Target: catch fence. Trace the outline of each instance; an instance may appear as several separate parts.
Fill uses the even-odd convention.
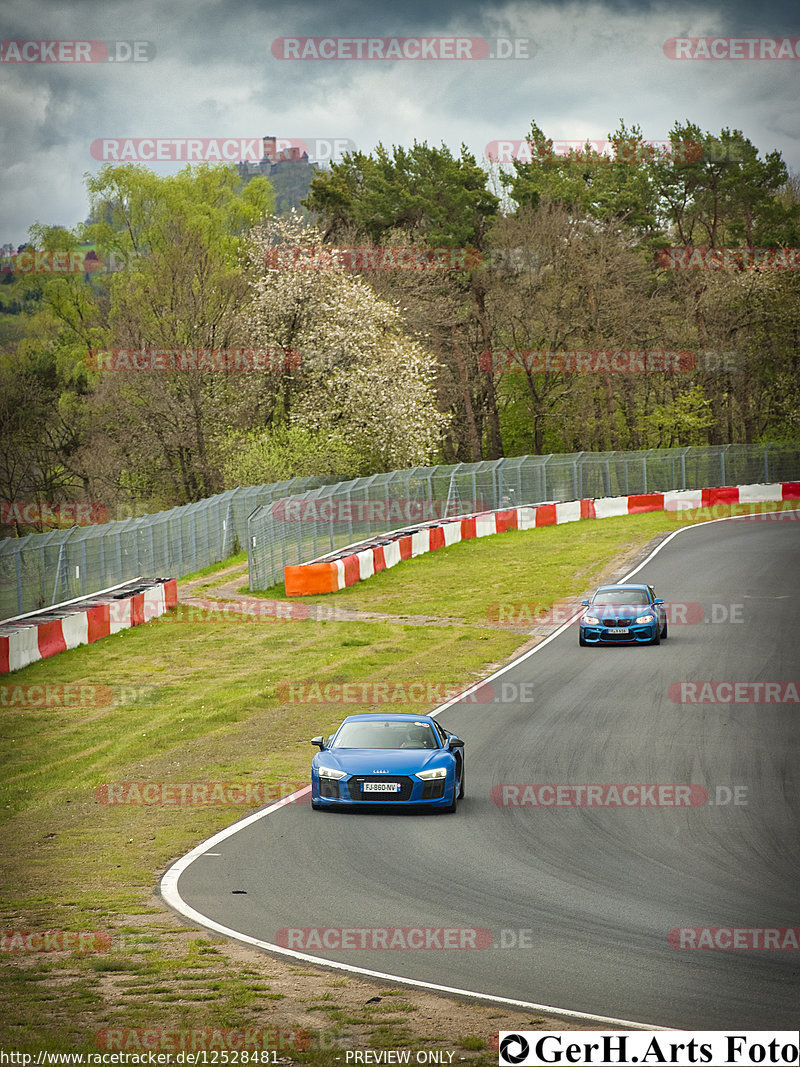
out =
[[[245,547],[248,517],[254,509],[288,493],[302,492],[331,479],[306,477],[258,487],[237,488],[203,500],[161,512],[110,522],[55,530],[0,541],[0,619],[6,619],[97,592],[138,577],[180,577],[225,559]]]
[[[283,580],[283,567],[309,561],[369,537],[420,522],[472,512],[548,502],[729,485],[800,480],[800,444],[729,445],[713,446],[516,457],[450,466],[437,466],[379,474],[276,498],[256,509],[248,520],[247,536],[250,590],[263,590]]]
[[[282,581],[284,566],[305,562],[373,535],[419,522],[483,510],[571,499],[722,485],[800,480],[800,444],[763,444],[679,448],[641,451],[517,457],[473,463],[400,470],[337,483],[326,477],[297,478],[273,484],[234,489],[202,501],[155,514],[0,541],[0,620],[91,594],[140,576],[178,578],[220,561],[247,547],[250,590],[265,589]]]

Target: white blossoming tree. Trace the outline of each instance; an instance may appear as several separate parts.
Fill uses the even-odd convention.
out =
[[[362,458],[363,470],[387,470],[423,465],[434,459],[448,419],[436,407],[434,356],[403,333],[398,307],[378,297],[371,287],[344,265],[332,263],[330,255],[317,256],[320,266],[302,266],[301,249],[308,264],[322,247],[322,233],[296,214],[273,218],[251,232],[246,255],[251,294],[245,313],[247,331],[254,345],[295,350],[300,354],[300,365],[286,376],[284,399],[285,410],[291,424],[313,435],[330,435],[348,443]]]

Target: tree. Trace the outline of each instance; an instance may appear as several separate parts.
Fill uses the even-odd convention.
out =
[[[245,327],[255,343],[277,345],[299,351],[302,360],[289,403],[291,423],[314,435],[329,434],[355,448],[367,469],[376,471],[427,463],[436,453],[446,420],[437,410],[433,386],[434,373],[430,353],[403,332],[398,307],[378,297],[367,283],[342,266],[326,268],[272,266],[282,249],[294,256],[300,248],[310,257],[320,252],[322,233],[295,214],[273,219],[250,232],[248,254],[250,297]]]
[[[695,145],[694,152],[675,151],[655,164],[654,175],[664,222],[679,244],[717,247],[793,245],[797,243],[800,223],[800,203],[780,194],[786,188],[788,174],[780,152],[769,152],[762,160],[755,146],[738,130],[722,129],[718,137],[701,131],[698,125],[675,123],[669,139],[676,146]]]
[[[488,175],[463,144],[458,158],[445,146],[437,148],[415,142],[411,150],[395,146],[391,153],[380,144],[372,156],[354,153],[314,179],[306,206],[319,215],[325,239],[339,243],[344,239],[383,245],[410,244],[464,250],[466,264],[475,252],[473,266],[481,259],[488,230],[499,209],[499,199],[488,187]],[[486,450],[491,458],[499,457],[503,450],[493,381],[476,374],[478,354],[486,347],[489,330],[485,297],[485,272],[474,270],[441,272],[435,277],[390,272],[366,275],[375,288],[401,304],[406,321],[420,342],[433,346],[439,361],[438,392],[442,406],[452,417],[445,444],[447,459],[481,460],[486,426]]]
[[[607,223],[618,223],[646,243],[662,235],[658,206],[658,191],[653,181],[657,159],[664,157],[664,150],[646,144],[638,127],[628,130],[623,122],[615,133],[609,135],[611,153],[599,152],[588,142],[580,148],[572,147],[565,153],[557,153],[553,143],[533,121],[525,142],[526,148],[513,163],[513,172],[501,176],[511,198],[520,207],[535,208],[542,199],[584,216],[589,216]]]
[[[244,233],[271,209],[273,200],[268,181],[257,177],[241,188],[235,171],[225,166],[186,167],[174,176],[163,178],[134,165],[107,166],[88,182],[94,221],[84,232],[104,253],[121,257],[127,268],[109,277],[108,347],[138,350],[233,349],[249,345],[240,314],[248,292],[240,261]],[[230,425],[257,425],[273,407],[280,386],[278,374],[178,370],[141,373],[133,371],[99,375],[92,404],[97,423],[94,443],[113,449],[118,489],[131,486],[161,506],[198,500],[223,489],[218,447]]]

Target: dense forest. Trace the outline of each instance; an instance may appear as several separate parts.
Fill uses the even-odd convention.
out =
[[[423,143],[348,155],[314,177],[303,216],[274,214],[274,193],[264,177],[242,183],[234,167],[201,165],[163,178],[140,166],[111,164],[86,179],[90,220],[70,230],[39,223],[30,230],[30,250],[51,250],[50,259],[7,255],[0,276],[0,499],[7,501],[94,501],[108,505],[111,515],[141,513],[195,501],[228,488],[314,474],[344,479],[396,468],[518,455],[800,439],[800,187],[776,151],[764,156],[736,129],[712,135],[687,122],[673,126],[669,146],[647,144],[638,128],[619,127],[602,155],[588,144],[562,153],[534,123],[515,161],[504,167]],[[46,268],[75,260],[84,270]]]

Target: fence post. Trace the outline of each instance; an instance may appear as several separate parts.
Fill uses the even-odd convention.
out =
[[[578,466],[581,465],[580,481],[582,484],[582,466],[584,451],[580,451],[573,460],[573,498],[577,499],[581,497],[581,493],[579,490],[579,485]]]
[[[20,552],[17,552],[15,557],[17,586],[17,599],[18,609],[16,614],[24,614],[23,608],[22,573],[22,569],[21,565],[22,561],[22,556]]]
[[[724,487],[727,483],[726,478],[725,459],[725,455],[730,445],[725,445],[720,455],[720,474],[721,478],[720,485]]]
[[[61,573],[64,560],[64,549],[65,543],[63,540],[59,546],[59,553],[56,568],[55,584],[53,590],[51,603],[55,604],[59,603],[59,591],[61,584]]]
[[[86,559],[86,545],[87,541],[85,537],[82,537],[80,542],[81,546],[81,570],[80,587],[76,591],[77,595],[81,595],[85,590],[87,568]]]

